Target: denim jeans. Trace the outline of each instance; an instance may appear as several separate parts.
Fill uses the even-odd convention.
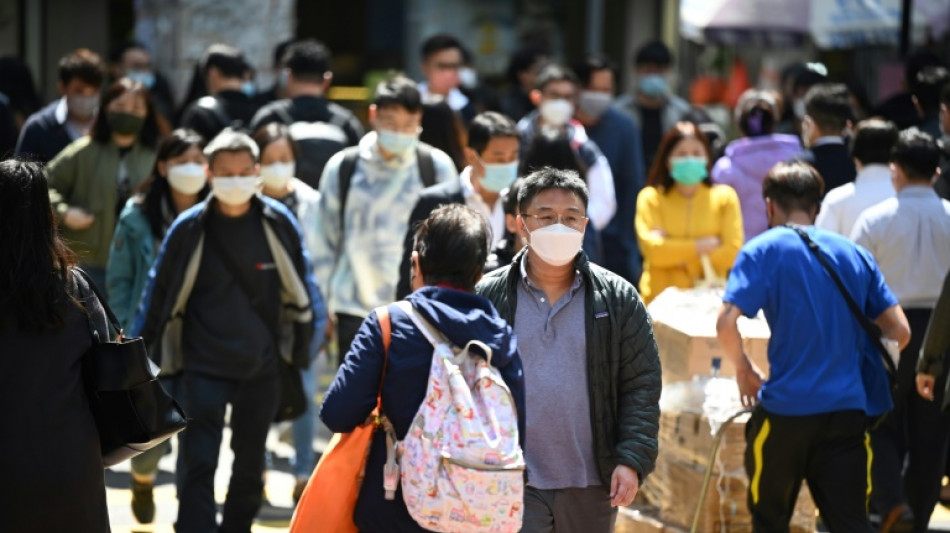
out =
[[[305,394],[308,400],[306,412],[292,422],[292,437],[295,451],[295,455],[293,467],[294,473],[298,478],[309,477],[315,466],[315,455],[313,444],[315,433],[317,412],[315,408],[315,401],[317,385],[317,364],[314,360],[308,369],[300,371]]]
[[[180,435],[185,472],[184,479],[179,480],[179,506],[178,519],[175,526],[178,533],[205,533],[215,531],[248,533],[262,502],[265,443],[270,425],[277,411],[279,392],[279,380],[275,365],[271,364],[266,370],[251,378],[238,381],[218,378],[185,371],[182,376],[186,412],[190,418],[188,428]],[[214,490],[214,482],[225,419],[226,406],[230,403],[232,407],[230,422],[232,432],[231,443],[234,459],[220,530],[217,529]]]

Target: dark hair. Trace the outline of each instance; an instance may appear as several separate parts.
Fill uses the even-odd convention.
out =
[[[423,43],[420,50],[422,60],[426,61],[434,54],[444,50],[457,49],[464,54],[464,47],[456,37],[448,34],[436,34],[426,39]]]
[[[571,70],[564,66],[556,63],[549,63],[540,69],[535,84],[535,88],[541,91],[550,83],[560,81],[567,81],[577,85],[579,82],[577,77]]]
[[[689,110],[680,117],[680,121],[693,123],[706,137],[709,153],[709,157],[710,161],[714,161],[723,155],[725,148],[726,135],[722,129],[710,116],[703,108],[696,106],[692,106]]]
[[[523,179],[520,178],[515,180],[505,193],[502,200],[503,212],[508,215],[516,215],[518,210],[518,197]]]
[[[480,154],[486,149],[491,139],[498,137],[512,137],[520,140],[520,134],[515,123],[508,117],[504,114],[492,111],[487,111],[480,114],[473,118],[468,129],[468,147]]]
[[[911,92],[924,113],[932,113],[939,109],[941,90],[950,83],[950,71],[941,66],[929,66],[924,68],[918,73],[914,84],[911,85]]]
[[[660,40],[648,42],[639,48],[634,57],[634,66],[648,65],[657,65],[665,67],[671,65],[673,61],[673,56],[668,46]]]
[[[852,119],[853,111],[850,104],[850,97],[847,87],[843,84],[831,84],[824,83],[813,86],[806,94],[805,99],[806,114],[813,120],[821,132],[839,134],[847,126],[847,122]]]
[[[530,69],[536,65],[540,59],[546,57],[546,53],[540,47],[528,45],[519,49],[511,56],[509,64],[506,71],[506,76],[509,82],[516,85],[520,83],[518,76],[521,73]]]
[[[571,140],[563,133],[552,134],[545,132],[539,132],[531,141],[530,145],[524,152],[524,156],[520,163],[519,175],[525,175],[548,167],[560,170],[569,170],[577,173],[582,180],[586,181],[587,167],[571,144]]]
[[[213,162],[218,154],[222,152],[236,153],[240,152],[247,153],[253,160],[255,164],[259,163],[260,151],[257,145],[251,137],[241,131],[235,130],[229,127],[224,129],[216,136],[208,142],[204,149],[204,153],[208,161],[209,167],[213,166]]]
[[[941,65],[941,61],[938,55],[929,50],[919,49],[911,54],[906,60],[904,73],[905,77],[905,82],[908,87],[912,87],[916,80],[918,73],[926,67],[931,66],[937,66]]]
[[[167,179],[162,177],[158,171],[158,163],[167,161],[183,154],[193,147],[204,148],[204,140],[199,133],[189,129],[176,129],[163,139],[157,148],[155,163],[150,178],[140,186],[139,191],[145,191],[143,201],[142,208],[152,233],[153,239],[160,240],[164,238],[166,230],[166,223],[165,209],[174,207],[171,196],[171,188]],[[205,197],[211,190],[207,184],[198,194],[199,198]]]
[[[220,43],[210,45],[206,51],[201,61],[202,71],[206,77],[210,68],[216,68],[225,78],[243,78],[245,74],[250,67],[242,51],[236,47]]]
[[[793,211],[802,211],[813,215],[817,213],[825,187],[824,181],[818,171],[809,164],[799,161],[781,162],[773,166],[763,181],[762,188],[763,198],[770,200],[787,214]]]
[[[769,92],[750,89],[742,94],[736,107],[737,125],[744,136],[751,137],[769,135],[774,132],[776,117],[776,103],[774,98]]]
[[[393,107],[398,106],[403,108],[412,113],[420,112],[422,108],[421,95],[415,82],[408,78],[402,75],[397,75],[379,83],[376,88],[376,92],[373,103],[378,108]]]
[[[289,39],[281,42],[276,45],[273,51],[272,63],[274,68],[279,68],[285,66],[283,63],[285,54],[288,48],[297,41],[294,39]]]
[[[898,138],[890,153],[890,161],[902,169],[909,179],[919,181],[929,181],[937,171],[941,154],[939,146],[931,136],[914,127],[899,132]]]
[[[457,169],[464,168],[465,162],[461,136],[463,127],[459,117],[452,109],[444,99],[434,102],[425,102],[422,106],[421,126],[422,130],[419,137],[420,141],[431,145],[448,154],[455,164]]]
[[[184,114],[189,108],[192,103],[204,96],[208,95],[208,89],[202,66],[199,62],[194,65],[192,69],[192,73],[187,90],[186,95],[176,113],[176,122],[180,122]]]
[[[793,92],[796,93],[803,89],[809,89],[816,85],[827,83],[827,75],[819,71],[818,65],[809,63],[805,65],[805,68],[796,74],[793,84]]]
[[[853,132],[850,148],[852,157],[856,159],[863,165],[876,164],[887,164],[892,150],[898,139],[898,130],[894,123],[886,120],[874,118],[865,120],[858,123]]]
[[[48,184],[41,164],[13,159],[0,162],[0,276],[0,330],[12,327],[22,331],[37,332],[60,329],[65,325],[64,318],[67,302],[75,302],[66,289],[66,285],[71,279],[71,269],[76,263],[76,257],[61,239],[50,202]]]
[[[287,141],[290,147],[291,152],[295,160],[299,159],[299,147],[291,135],[290,130],[288,126],[277,122],[273,122],[260,127],[252,136],[253,141],[255,142],[259,150],[260,157],[262,158],[266,147],[273,143],[283,139]]]
[[[546,190],[555,189],[563,190],[575,195],[580,199],[586,210],[589,199],[589,191],[587,186],[576,171],[545,167],[531,173],[521,180],[520,190],[518,192],[518,208],[522,214],[526,212],[529,205],[537,195]]]
[[[63,85],[67,85],[74,78],[94,87],[101,87],[105,78],[105,72],[101,59],[99,55],[85,48],[80,48],[65,56],[59,61],[58,70],[58,76],[59,80]]]
[[[709,142],[707,137],[697,125],[691,122],[682,121],[677,123],[665,134],[660,143],[653,161],[647,180],[648,185],[661,189],[666,193],[672,190],[675,182],[669,172],[668,163],[671,153],[681,141],[692,138],[699,140],[705,149],[708,160],[707,168],[713,164],[712,160]],[[708,186],[713,185],[709,175],[701,182]]]
[[[946,83],[943,87],[940,94],[940,103],[949,107],[950,107],[950,83]]]
[[[128,93],[140,95],[146,102],[146,113],[143,126],[138,135],[137,143],[150,149],[154,148],[160,136],[157,123],[155,108],[149,93],[140,82],[131,80],[127,78],[121,78],[115,82],[101,95],[99,107],[95,121],[89,135],[97,142],[104,144],[112,142],[112,132],[107,119],[108,112],[107,107],[114,101]]]
[[[113,48],[110,54],[109,58],[112,63],[120,63],[122,60],[126,52],[130,50],[137,49],[143,50],[149,52],[145,45],[138,41],[132,40],[130,41],[126,41]]]
[[[326,73],[330,70],[331,52],[324,44],[314,39],[308,39],[292,43],[287,49],[281,61],[283,67],[288,68],[296,79],[317,82],[322,82]]]
[[[29,67],[23,60],[17,57],[1,57],[0,62],[0,92],[7,96],[13,109],[21,113],[24,119],[39,109],[42,105]]]
[[[586,86],[590,84],[593,74],[598,71],[604,70],[608,70],[616,77],[616,65],[607,56],[600,54],[587,54],[583,60],[575,64],[573,70],[580,82],[581,86]]]
[[[419,254],[419,265],[426,285],[446,284],[472,292],[483,271],[489,253],[490,230],[484,217],[465,205],[451,204],[438,207],[416,228],[412,250]]]

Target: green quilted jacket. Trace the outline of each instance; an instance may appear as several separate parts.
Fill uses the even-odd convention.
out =
[[[613,471],[619,463],[628,466],[639,472],[641,481],[654,469],[658,445],[659,399],[661,388],[661,370],[651,320],[641,299],[633,286],[618,276],[588,261],[587,256],[582,251],[575,261],[575,268],[584,276],[587,308],[585,321],[588,381],[595,458],[602,483],[609,487]],[[525,255],[524,250],[515,257],[512,264],[485,275],[476,288],[477,293],[491,301],[504,319],[514,326],[518,281],[520,277],[520,265]]]

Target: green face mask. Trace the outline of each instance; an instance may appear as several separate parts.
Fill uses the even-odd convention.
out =
[[[106,119],[108,124],[112,132],[121,135],[137,135],[141,130],[144,124],[145,119],[143,117],[123,112],[107,112]]]
[[[674,181],[683,185],[696,185],[708,177],[708,160],[704,157],[683,156],[685,157],[675,157],[670,160],[671,165],[670,174]]]

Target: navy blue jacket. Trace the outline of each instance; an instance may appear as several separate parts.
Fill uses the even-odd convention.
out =
[[[512,393],[518,413],[519,433],[523,446],[525,401],[522,364],[513,330],[498,314],[489,301],[474,294],[448,288],[429,286],[412,293],[406,298],[420,315],[427,320],[455,345],[463,346],[470,340],[481,340],[493,350],[492,365],[498,369]],[[324,400],[320,415],[324,423],[334,432],[350,432],[365,421],[374,409],[385,356],[379,323],[375,311],[362,324]],[[392,331],[386,371],[382,385],[382,410],[392,424],[399,439],[405,438],[412,421],[425,397],[433,348],[407,315],[394,306],[389,306]],[[354,519],[359,531],[373,533],[425,532],[408,514],[400,488],[391,502],[384,499],[382,477],[386,454],[385,433],[379,430],[374,436]]]
[[[56,117],[56,110],[61,100],[56,100],[29,117],[22,128],[15,150],[15,156],[28,156],[37,162],[46,163],[53,159],[57,154],[73,141],[68,132],[64,123],[60,123]]]
[[[817,169],[825,183],[825,193],[837,187],[854,181],[857,173],[855,165],[848,148],[845,144],[826,144],[807,149],[795,159],[811,164]]]

